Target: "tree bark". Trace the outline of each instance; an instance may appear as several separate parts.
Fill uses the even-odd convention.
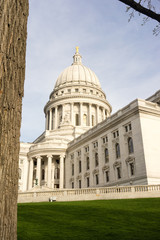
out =
[[[160,24],[160,14],[158,14],[155,12],[149,9],[144,7],[140,4],[133,0],[119,0],[119,1],[124,3],[125,4],[129,6],[135,10],[155,20],[159,22]]]
[[[18,184],[18,171],[19,153],[20,143],[19,141],[20,135],[22,100],[24,88],[25,68],[26,43],[27,33],[28,3],[28,0],[0,0],[0,240],[17,240],[17,206]]]

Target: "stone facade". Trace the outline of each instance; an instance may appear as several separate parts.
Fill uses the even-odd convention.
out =
[[[81,59],[82,58],[77,49],[73,59],[73,64],[64,70],[57,79],[56,84],[44,109],[46,120],[45,132],[32,143],[21,143],[19,173],[19,191],[27,191],[36,189],[79,188],[99,187],[123,185],[139,185],[160,184],[160,165],[159,161],[160,151],[159,145],[160,127],[160,91],[146,100],[136,99],[125,107],[111,116],[111,106],[106,99],[106,95],[102,90],[98,79],[93,71],[83,65]]]

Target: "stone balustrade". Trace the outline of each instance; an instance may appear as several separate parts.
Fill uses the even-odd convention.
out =
[[[149,198],[160,197],[160,185],[140,185],[142,186],[136,185],[138,186],[128,186],[108,187],[96,188],[74,189],[69,189],[44,191],[43,189],[39,189],[39,191],[31,192],[19,192],[18,197],[18,203],[29,202],[42,202],[49,201],[50,196],[51,197],[56,197],[56,201],[71,201],[90,200],[111,199],[119,199],[140,198]]]

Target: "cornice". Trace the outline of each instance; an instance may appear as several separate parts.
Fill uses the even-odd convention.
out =
[[[127,119],[132,117],[134,116],[135,117],[142,113],[146,115],[155,116],[160,116],[160,108],[157,104],[153,103],[147,105],[147,104],[144,106],[140,105],[140,102],[144,103],[146,101],[142,100],[136,99],[128,105],[100,123],[98,124],[94,127],[90,129],[86,132],[77,138],[77,142],[73,143],[76,139],[72,141],[72,142],[67,145],[69,145],[67,150],[72,150],[78,146],[78,145],[85,144],[89,141],[105,132],[106,131],[117,126],[117,125],[121,123]],[[131,109],[129,105],[133,104],[133,106],[137,101],[137,104],[133,107]],[[121,110],[122,114],[120,115],[118,114]],[[118,115],[117,116],[117,117],[114,116]],[[151,106],[153,107],[148,107]],[[78,139],[79,137],[79,141]]]

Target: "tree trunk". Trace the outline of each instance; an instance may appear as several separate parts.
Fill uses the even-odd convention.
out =
[[[28,3],[28,0],[0,0],[0,240],[17,240],[17,205],[18,183],[18,173],[19,151],[20,143],[19,141],[20,135],[22,100],[24,88],[25,68],[26,41],[27,33]]]

